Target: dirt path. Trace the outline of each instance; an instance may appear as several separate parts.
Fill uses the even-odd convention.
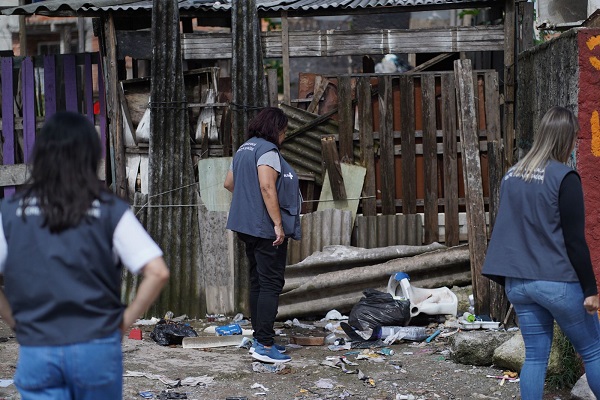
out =
[[[518,383],[506,382],[500,386],[500,381],[485,375],[499,375],[502,371],[493,367],[479,367],[457,364],[449,360],[449,348],[445,338],[438,338],[431,343],[420,346],[416,343],[406,342],[389,346],[396,354],[356,361],[356,354],[348,355],[347,359],[359,365],[345,365],[348,370],[359,370],[370,379],[360,380],[357,374],[346,374],[341,369],[320,365],[328,357],[342,356],[346,351],[334,352],[323,346],[309,346],[287,349],[292,359],[287,368],[278,373],[259,373],[253,371],[252,360],[246,349],[231,347],[213,349],[209,351],[159,346],[148,336],[153,327],[143,327],[143,340],[123,339],[124,370],[164,376],[169,379],[178,380],[188,377],[213,377],[213,382],[206,385],[176,387],[173,391],[187,394],[188,399],[264,398],[271,399],[390,399],[519,399]],[[0,379],[11,379],[14,373],[18,349],[16,342],[10,331],[0,321]],[[142,377],[124,377],[124,399],[142,399],[139,393],[143,391],[153,392],[156,399],[160,392],[170,388],[159,380]],[[16,389],[12,386],[0,389],[0,399],[20,399]],[[282,331],[287,335],[281,337],[281,343],[288,343],[291,335],[303,334],[308,335],[309,331],[294,327]],[[545,399],[569,399],[568,392],[561,393],[555,392],[546,394]],[[310,331],[313,335],[326,335],[323,330]]]

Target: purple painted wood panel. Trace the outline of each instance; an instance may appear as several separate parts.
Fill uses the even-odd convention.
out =
[[[14,153],[14,103],[13,76],[13,59],[8,57],[1,59],[2,98],[2,133],[4,142],[3,145],[3,155],[4,165],[13,165],[15,160]],[[4,187],[4,196],[6,197],[13,194],[15,190],[14,186]]]
[[[77,80],[76,57],[74,54],[63,55],[64,76],[65,84],[65,88],[66,110],[69,111],[78,112],[78,101]]]
[[[45,55],[44,58],[44,88],[45,110],[45,118],[47,119],[57,112],[56,79],[56,63],[55,56],[51,55]]]
[[[98,68],[98,81],[99,99],[100,113],[99,117],[100,121],[100,136],[102,148],[102,155],[104,159],[106,156],[106,128],[107,124],[106,117],[106,90],[104,82],[103,70],[102,57],[99,57]]]
[[[92,64],[91,53],[85,54],[84,75],[85,84],[84,89],[84,95],[86,111],[85,113],[90,121],[94,124],[94,117],[93,94],[93,85],[92,68]]]
[[[23,124],[24,162],[27,163],[29,162],[35,138],[36,121],[35,108],[35,93],[34,72],[33,63],[31,57],[26,57],[22,63],[22,85],[23,89],[22,93],[23,115]]]

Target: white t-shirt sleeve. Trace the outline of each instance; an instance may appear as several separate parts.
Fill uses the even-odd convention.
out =
[[[279,157],[279,153],[275,150],[272,150],[265,153],[258,159],[257,163],[257,167],[261,165],[268,165],[279,173],[281,173],[281,162]]]
[[[0,274],[2,274],[4,270],[7,257],[7,244],[2,225],[2,217],[0,213]]]
[[[130,272],[136,274],[150,261],[164,254],[159,247],[153,240],[135,216],[131,210],[127,210],[121,218],[115,229],[113,236],[113,247],[116,255]]]

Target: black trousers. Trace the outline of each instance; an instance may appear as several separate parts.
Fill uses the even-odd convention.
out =
[[[238,233],[239,238],[245,243],[245,249],[250,265],[250,297],[251,321],[255,340],[266,346],[273,346],[275,333],[273,327],[278,310],[279,297],[285,282],[284,278],[287,250],[287,238],[280,246],[273,246],[273,239],[266,239]]]

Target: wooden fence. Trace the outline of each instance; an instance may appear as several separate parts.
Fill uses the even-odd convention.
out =
[[[0,175],[0,186],[4,187],[4,196],[14,192],[14,186],[24,183],[27,177],[27,166],[37,132],[41,127],[45,120],[57,112],[65,110],[79,112],[85,115],[95,124],[99,125],[104,157],[106,146],[106,109],[102,69],[99,64],[99,53],[84,53],[28,57],[0,57],[0,75],[2,99],[1,120],[1,129],[3,141]],[[104,179],[104,167],[99,174]]]
[[[467,238],[460,228],[459,213],[465,211],[465,198],[456,99],[457,82],[452,71],[440,72],[391,75],[361,75],[329,77],[325,80],[316,79],[314,73],[300,77],[299,99],[311,97],[312,93],[323,94],[317,113],[325,114],[337,109],[333,117],[339,121],[339,157],[341,161],[361,164],[367,169],[360,210],[364,216],[424,213],[424,244],[440,240],[440,219],[443,223],[444,241],[447,245],[455,245]],[[474,71],[474,92],[484,196],[485,204],[489,204],[488,153],[488,141],[500,141],[500,123],[497,71]],[[329,89],[319,88],[315,81],[330,85]]]

